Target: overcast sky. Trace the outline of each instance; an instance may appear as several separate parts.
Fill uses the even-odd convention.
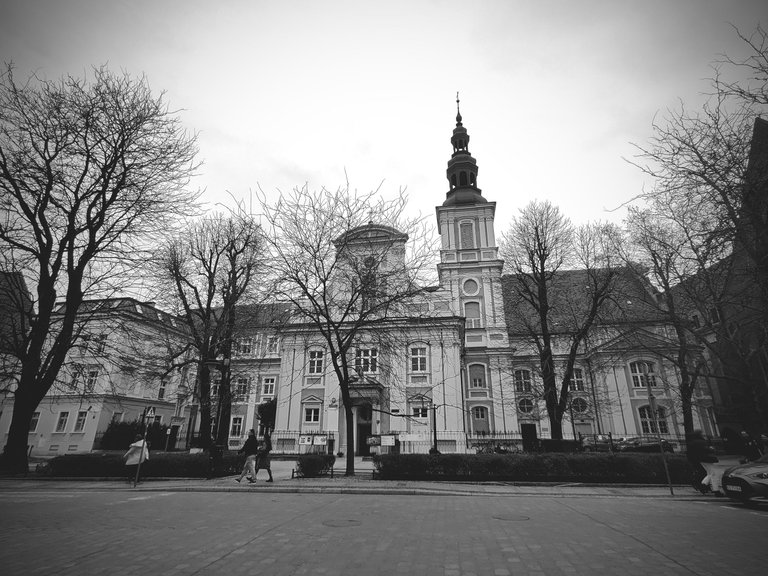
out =
[[[335,188],[344,183],[345,169],[352,187],[365,192],[383,183],[384,196],[407,187],[412,211],[432,215],[449,188],[445,175],[456,112],[455,93],[460,90],[462,117],[471,137],[470,150],[479,165],[478,184],[486,198],[497,203],[497,231],[505,229],[514,213],[533,199],[549,199],[576,222],[604,219],[620,222],[624,211],[607,212],[639,193],[644,182],[640,173],[621,158],[634,155],[630,143],[648,140],[654,115],[682,99],[694,103],[705,88],[711,61],[724,52],[737,56],[744,50],[731,24],[748,33],[759,23],[768,24],[768,8],[761,0],[530,1],[235,1],[207,2],[192,0],[1,0],[0,59],[14,62],[19,78],[33,71],[46,78],[87,74],[91,66],[106,63],[113,69],[146,75],[154,91],[164,90],[171,107],[183,109],[184,124],[199,133],[202,168],[195,185],[206,189],[206,201],[231,203],[227,193],[243,199],[259,186],[268,193],[302,186]]]

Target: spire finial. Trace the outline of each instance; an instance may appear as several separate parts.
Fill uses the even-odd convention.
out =
[[[457,125],[461,125],[462,119],[460,112],[460,105],[459,92],[457,91],[456,101],[457,105],[457,118],[456,116]]]

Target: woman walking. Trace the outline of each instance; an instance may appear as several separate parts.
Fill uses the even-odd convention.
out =
[[[249,476],[249,482],[254,483],[257,471],[255,465],[259,449],[258,442],[254,430],[250,429],[248,437],[242,448],[238,452],[246,454],[246,460],[240,476],[240,477],[234,480],[239,483],[247,476]]]

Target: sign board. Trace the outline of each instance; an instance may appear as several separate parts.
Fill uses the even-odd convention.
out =
[[[377,446],[381,445],[381,437],[379,436],[369,436],[367,439],[367,445],[370,446]]]
[[[395,446],[395,436],[393,435],[382,435],[381,438],[381,446]]]
[[[316,445],[323,445],[323,446],[327,445],[327,436],[323,435],[313,436],[313,444]]]
[[[310,435],[303,435],[299,437],[299,445],[312,445],[312,438],[314,438]]]
[[[146,418],[149,419],[153,419],[155,416],[155,411],[154,407],[149,407],[146,412]]]

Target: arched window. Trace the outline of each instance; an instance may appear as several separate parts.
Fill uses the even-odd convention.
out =
[[[467,178],[467,174],[465,171],[461,171],[463,172],[460,172],[460,185],[464,186],[467,185],[468,181]]]
[[[583,373],[582,369],[578,368],[574,368],[572,378],[570,384],[570,391],[585,391]]]
[[[474,233],[474,227],[472,222],[461,222],[460,225],[460,247],[463,249],[471,249],[475,248]]]
[[[465,305],[466,328],[470,329],[473,328],[482,328],[482,322],[480,308],[480,304],[477,302],[467,302]]]
[[[654,364],[651,362],[637,361],[630,363],[630,370],[632,382],[634,388],[642,388],[646,386],[645,375],[647,370],[648,381],[649,381],[651,387],[655,387],[656,385]]]
[[[515,370],[514,372],[515,392],[531,392],[532,387],[532,383],[531,374],[529,370],[522,369],[520,370]]]
[[[470,173],[470,185],[475,186],[476,186],[476,181],[474,173]]]
[[[451,187],[452,189],[456,187],[457,183],[456,175],[452,173],[450,183],[451,183]]]
[[[651,409],[648,405],[640,407],[639,412],[643,433],[649,434],[653,433],[668,434],[669,432],[668,424],[666,418],[666,410],[662,407],[657,407],[657,415],[656,422],[654,422]],[[656,427],[656,423],[658,423],[658,428]]]
[[[484,366],[479,364],[474,364],[469,366],[469,372],[470,388],[487,388],[486,377],[486,371]]]

